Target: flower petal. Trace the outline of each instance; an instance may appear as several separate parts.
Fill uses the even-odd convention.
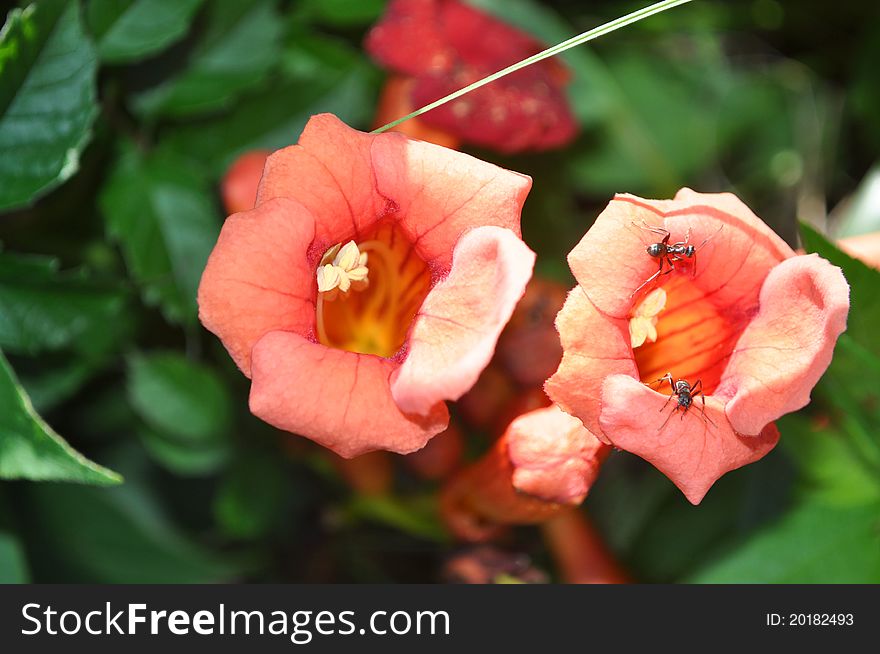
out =
[[[602,443],[582,425],[581,421],[563,412],[554,406],[530,412],[514,420],[508,428],[508,454],[514,469],[511,481],[517,490],[550,502],[562,504],[577,505],[582,502],[597,477],[601,463],[610,450],[609,446]]]
[[[418,108],[413,104],[412,95],[412,90],[417,80],[415,78],[392,75],[386,79],[380,97],[373,124],[377,128],[409,114]],[[418,118],[412,118],[396,126],[392,130],[406,135],[411,138],[432,143],[456,150],[460,144],[460,140],[452,134],[430,127]]]
[[[702,194],[683,188],[672,201],[651,201],[628,195],[616,196],[569,255],[568,260],[573,274],[599,310],[617,318],[632,311],[633,293],[639,288],[651,289],[643,284],[658,271],[660,262],[645,251],[647,246],[662,241],[662,236],[645,227],[670,231],[669,243],[684,242],[690,231],[690,243],[697,247],[696,268],[691,271],[689,262],[676,265],[676,274],[693,275],[693,282],[716,304],[729,307],[735,305],[749,311],[756,302],[762,280],[774,265],[794,255],[794,251],[732,194]]]
[[[535,255],[512,231],[498,227],[479,227],[464,234],[456,245],[450,274],[432,289],[415,318],[409,337],[409,351],[402,365],[392,376],[391,390],[397,404],[404,412],[425,414],[437,403],[443,400],[456,400],[471,388],[492,357],[499,334],[509,319],[531,276]]]
[[[543,49],[542,44],[531,36],[486,13],[464,3],[451,0],[391,0],[380,22],[369,32],[365,46],[370,55],[385,66],[408,75],[448,72],[457,60],[485,68],[493,72],[534,54]]]
[[[257,190],[263,171],[266,160],[271,152],[267,150],[253,150],[244,153],[237,158],[228,169],[221,182],[221,193],[224,205],[228,214],[246,211],[254,207]]]
[[[550,66],[543,62],[512,74],[497,82],[474,90],[466,96],[443,105],[420,117],[425,124],[436,129],[454,134],[466,142],[494,149],[504,153],[549,149],[569,143],[576,135],[578,126],[569,106],[564,88],[552,83]],[[443,75],[417,77],[412,96],[415,106],[424,106],[490,74],[497,68],[471,68],[455,76]]]
[[[314,235],[314,218],[304,207],[290,200],[280,198],[265,203],[247,212],[232,215],[226,221],[201,278],[198,294],[199,316],[205,327],[218,336],[244,374],[250,376],[251,347],[268,331],[282,329],[306,335],[314,328],[314,300],[315,272],[307,263],[306,254]]]
[[[376,192],[370,156],[371,143],[378,137],[352,129],[331,114],[321,114],[310,118],[297,144],[277,151],[268,158],[257,196],[257,205],[277,197],[285,197],[295,199],[311,211],[317,220],[316,245],[325,248],[340,242],[355,238],[389,212],[385,202]]]
[[[739,313],[744,316],[752,313],[757,305],[761,286],[766,276],[778,263],[796,255],[794,251],[744,204],[735,196],[729,193],[701,194],[685,188],[678,192],[674,202],[679,206],[666,212],[664,227],[672,233],[671,242],[681,241],[690,231],[690,241],[697,249],[693,262],[693,270],[682,264],[682,274],[691,276],[693,282],[714,305],[724,308],[728,317]]]
[[[393,70],[410,75],[416,75],[423,72],[447,70],[452,64],[455,54],[448,44],[440,20],[438,3],[434,0],[391,0],[380,22],[371,29],[365,42],[365,48],[374,59]]]
[[[347,458],[380,448],[404,454],[420,449],[431,437],[445,429],[448,423],[448,412],[442,403],[434,404],[424,417],[403,415],[392,399],[387,379],[397,364],[387,359],[329,348],[311,342],[296,334],[276,331],[261,338],[253,349],[250,407],[253,414],[280,429],[303,435]]]
[[[398,209],[402,226],[413,243],[416,252],[440,274],[448,270],[452,260],[452,251],[462,234],[469,228],[493,224],[510,230],[520,237],[520,214],[531,185],[531,178],[433,144],[409,140],[400,134],[382,134],[373,144],[372,157],[378,191]]]
[[[840,269],[815,255],[804,255],[787,260],[772,270],[761,289],[759,310],[739,340],[716,392],[719,397],[727,399],[726,413],[734,429],[744,434],[758,434],[764,425],[787,413],[800,409],[809,402],[811,391],[830,363],[837,338],[845,330],[849,303],[849,287]]]
[[[607,374],[624,374],[637,378],[638,370],[632,356],[628,322],[624,319],[615,319],[599,312],[579,287],[575,287],[570,293],[563,308],[558,315],[556,322],[564,352],[562,360],[557,371],[545,384],[545,390],[552,400],[566,412],[579,418],[587,429],[599,438],[608,442],[602,433],[599,418],[601,406],[602,382]]]
[[[851,256],[860,260],[866,264],[875,268],[880,268],[880,232],[873,232],[840,239],[838,245],[842,250]]]
[[[613,445],[633,453],[650,462],[674,482],[692,504],[698,504],[715,481],[726,473],[763,457],[776,445],[780,434],[773,423],[766,425],[758,436],[743,436],[736,433],[725,416],[723,404],[713,396],[706,398],[704,422],[700,412],[700,399],[685,413],[670,416],[675,400],[652,390],[637,380],[625,375],[611,375],[603,383],[601,425]]]

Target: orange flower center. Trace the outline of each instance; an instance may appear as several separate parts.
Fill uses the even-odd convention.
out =
[[[326,346],[358,353],[392,357],[403,347],[409,328],[431,285],[431,275],[428,266],[417,254],[405,234],[393,223],[385,222],[357,243],[338,244],[326,252],[316,271],[318,288],[316,329],[319,342]]]
[[[654,315],[657,339],[646,338],[641,345],[633,347],[641,381],[649,384],[669,373],[676,379],[684,379],[692,384],[701,379],[705,395],[711,394],[718,385],[733,349],[747,322],[747,316],[720,309],[712,301],[711,290],[707,293],[694,284],[688,270],[666,276],[672,278],[660,286],[666,294],[666,305]],[[641,304],[637,301],[631,317],[631,332],[634,322],[644,322],[644,311],[640,311]],[[667,383],[656,390],[667,393],[671,390]]]

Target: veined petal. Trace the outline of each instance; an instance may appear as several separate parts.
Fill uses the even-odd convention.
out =
[[[849,287],[839,268],[815,255],[805,255],[789,259],[778,266],[769,274],[761,290],[759,310],[738,341],[716,394],[727,401],[726,414],[734,428],[742,434],[758,434],[765,424],[808,404],[811,390],[830,364],[836,340],[845,329],[849,305]]]
[[[472,387],[480,373],[492,357],[498,336],[509,319],[531,276],[535,255],[512,231],[499,227],[479,227],[466,233],[456,245],[450,274],[430,291],[415,319],[409,338],[409,351],[402,365],[392,376],[391,389],[396,403],[404,412],[424,414],[439,401],[457,399]]]
[[[442,274],[449,270],[455,245],[466,229],[487,225],[503,227],[520,236],[520,214],[531,185],[531,178],[433,144],[409,140],[399,134],[391,133],[373,142],[372,155],[378,192],[398,209],[401,225],[406,231],[420,257]]]
[[[518,491],[532,495],[549,502],[561,504],[577,505],[582,502],[597,477],[601,463],[610,450],[609,446],[602,443],[582,425],[581,421],[565,413],[554,406],[524,414],[513,421],[508,428],[508,452],[513,468],[512,483]]]
[[[254,415],[283,430],[307,435],[311,439],[347,458],[373,450],[382,449],[405,454],[421,449],[431,437],[445,429],[448,423],[448,412],[442,403],[435,404],[422,416],[404,415],[392,400],[388,379],[397,364],[387,359],[329,348],[309,341],[296,334],[278,331],[269,333],[259,340],[253,349],[252,380],[250,407]]]
[[[337,243],[357,238],[391,210],[376,191],[370,152],[371,145],[377,136],[353,130],[331,114],[319,114],[309,120],[297,144],[277,151],[268,158],[257,194],[257,206],[279,196],[294,199],[309,209],[316,219],[315,245],[325,249]]]
[[[640,456],[651,463],[675,483],[691,503],[698,504],[715,481],[726,473],[763,457],[776,445],[780,434],[773,423],[766,425],[757,436],[743,436],[735,432],[726,418],[723,403],[712,396],[706,398],[705,419],[701,415],[702,402],[698,397],[686,413],[680,411],[670,416],[676,400],[652,390],[637,380],[625,375],[610,375],[603,384],[600,423],[611,444]]]
[[[199,316],[204,326],[219,337],[240,369],[249,377],[251,351],[256,341],[269,331],[280,329],[306,335],[314,328],[315,271],[307,263],[306,254],[314,236],[315,226],[314,218],[306,208],[291,200],[280,198],[265,203],[249,211],[230,216],[224,224],[216,246],[210,256],[201,280],[198,293]]]
[[[587,429],[606,442],[599,423],[601,407],[602,383],[607,375],[624,374],[638,379],[638,370],[632,355],[628,323],[627,319],[615,319],[599,312],[579,287],[575,287],[569,294],[565,304],[556,321],[564,352],[562,360],[557,371],[545,384],[545,390],[552,400],[568,413],[578,417]]]
[[[626,195],[616,196],[569,255],[568,260],[573,274],[599,310],[617,318],[630,313],[634,302],[633,293],[640,288],[651,289],[643,284],[660,269],[660,260],[649,255],[646,250],[650,244],[662,242],[663,235],[654,230],[668,230],[670,244],[688,242],[697,248],[695,261],[678,261],[677,273],[691,276],[694,284],[716,304],[730,308],[735,304],[747,311],[755,305],[762,280],[773,266],[794,255],[794,251],[732,194],[700,194],[683,188],[672,201],[653,201]]]

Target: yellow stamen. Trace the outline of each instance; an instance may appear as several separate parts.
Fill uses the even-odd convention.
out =
[[[368,270],[366,266],[368,257],[367,252],[361,253],[354,241],[350,241],[344,245],[339,244],[329,249],[321,259],[321,264],[316,273],[319,293],[328,293],[338,288],[343,294],[349,292],[353,282],[357,285],[356,290],[361,290],[368,281]]]
[[[634,349],[641,346],[647,341],[654,343],[657,339],[656,327],[658,320],[658,314],[665,308],[667,297],[664,288],[657,288],[645,297],[634,311],[629,323],[629,328],[631,340],[631,345]]]
[[[407,236],[394,223],[384,223],[367,235],[365,240],[359,243],[352,241],[335,245],[325,252],[316,269],[318,293],[316,307],[316,336],[322,344],[339,349],[388,357],[393,356],[404,343],[410,323],[430,287],[431,277],[427,266],[414,251]]]

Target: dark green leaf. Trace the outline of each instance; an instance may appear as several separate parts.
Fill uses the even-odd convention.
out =
[[[202,0],[175,0],[171,2],[164,0],[89,0],[87,8],[87,22],[96,41],[98,52],[102,60],[109,63],[121,63],[139,59],[158,52],[182,38],[187,32],[192,19]]]
[[[605,195],[612,189],[625,188],[631,192],[652,193],[663,196],[672,195],[683,182],[712,163],[716,156],[715,141],[715,117],[711,107],[718,102],[716,90],[706,85],[685,65],[660,57],[651,58],[626,53],[607,58],[611,80],[606,95],[614,99],[615,108],[605,127],[596,136],[597,142],[580,152],[571,170],[580,188]],[[682,133],[681,124],[687,124],[687,131]],[[699,103],[694,101],[696,95],[701,95]]]
[[[28,397],[18,382],[6,359],[0,353],[0,478],[9,479],[49,480],[66,481],[103,485],[121,482],[119,475],[90,461],[76,451],[46,424],[34,410]]]
[[[0,584],[20,584],[29,582],[29,574],[25,558],[20,544],[17,538],[11,533],[0,531]]]
[[[880,165],[875,165],[862,180],[853,196],[844,202],[847,203],[843,211],[840,228],[835,233],[840,237],[858,235],[873,232],[880,230],[880,179]]]
[[[228,434],[231,420],[230,409],[232,402],[227,390],[212,369],[191,362],[177,354],[171,352],[146,355],[137,355],[130,358],[128,370],[128,394],[133,407],[149,425],[163,433],[196,444],[209,443]]]
[[[34,408],[39,413],[45,413],[71,397],[83,386],[99,367],[98,362],[89,358],[74,356],[57,365],[47,365],[43,359],[34,366],[35,371],[19,370],[19,380],[30,398]]]
[[[283,467],[279,466],[277,457],[261,451],[253,451],[239,458],[232,467],[224,480],[214,503],[214,512],[218,522],[228,534],[236,538],[253,539],[263,536],[271,530],[279,520],[284,498],[285,484]]]
[[[341,26],[353,26],[366,25],[376,20],[381,14],[386,4],[386,0],[303,0],[301,8],[318,22]]]
[[[163,434],[152,429],[146,428],[139,431],[140,440],[154,461],[174,474],[185,477],[210,475],[221,468],[229,459],[231,452],[231,443],[226,439],[216,439],[206,442],[193,443],[189,440]]]
[[[876,426],[880,421],[880,344],[876,336],[876,327],[880,322],[880,272],[847,255],[808,225],[802,223],[801,232],[807,252],[815,252],[841,268],[850,286],[850,311],[846,331],[838,340],[831,365],[813,394],[825,402],[826,418],[831,421],[833,429],[843,437],[846,447],[851,450],[855,462],[874,476],[880,474],[880,433]],[[850,480],[860,486],[856,475]]]
[[[23,206],[66,180],[78,169],[80,154],[89,140],[92,123],[97,113],[96,92],[97,58],[92,45],[83,31],[78,4],[72,1],[48,0],[23,9],[12,9],[0,34],[0,209]]]
[[[196,294],[201,275],[219,232],[219,220],[204,179],[188,162],[169,152],[159,151],[145,159],[132,150],[127,150],[101,194],[100,202],[110,236],[120,244],[130,273],[141,286],[146,304],[160,306],[167,319],[177,322],[194,323],[196,318]]]
[[[800,413],[786,415],[777,422],[783,436],[781,444],[789,455],[797,464],[806,487],[811,495],[829,504],[864,504],[871,501],[880,501],[880,470],[874,470],[848,439],[846,433],[827,424],[811,419]]]
[[[690,581],[700,583],[880,583],[880,504],[874,503],[859,506],[845,507],[829,505],[814,500],[804,502],[776,522],[760,530],[740,546],[696,574]]]
[[[28,488],[26,512],[32,517],[30,548],[38,552],[41,565],[52,565],[52,581],[107,583],[204,583],[228,580],[235,572],[231,566],[193,543],[176,530],[160,510],[152,496],[136,483],[110,490],[100,490],[85,488],[61,488],[55,485],[47,484]]]
[[[282,24],[273,2],[254,0],[233,2],[216,0],[209,6],[209,23],[206,33],[183,72],[137,97],[134,105],[138,112],[150,116],[184,116],[213,111],[227,106],[244,91],[259,86],[279,59]]]
[[[246,151],[256,149],[274,150],[294,143],[311,115],[324,112],[333,113],[348,124],[356,126],[369,120],[375,100],[371,82],[371,70],[353,53],[332,41],[304,36],[285,55],[283,66],[285,70],[284,80],[273,88],[242,100],[229,114],[191,124],[177,126],[168,132],[165,144],[174,151],[196,159],[218,179],[237,156]]]
[[[93,351],[106,334],[109,326],[119,322],[125,303],[125,295],[120,289],[90,282],[83,271],[59,272],[57,259],[0,253],[0,347],[10,352],[31,354],[73,345],[84,351]]]
[[[839,249],[809,225],[801,223],[801,232],[805,248],[809,252],[814,252],[841,268],[851,288],[850,307],[850,319],[847,326],[847,335],[868,351],[880,356],[880,341],[877,337],[877,326],[880,322],[880,272],[851,257]]]
[[[759,463],[727,474],[716,483],[699,506],[691,506],[677,489],[652,512],[632,546],[628,559],[641,580],[652,582],[667,582],[679,581],[729,544],[731,539],[751,532],[758,526],[777,516],[787,509],[790,498],[790,487],[793,476],[786,460],[777,453],[772,453]]]
[[[365,520],[382,524],[404,532],[415,537],[427,540],[441,542],[448,540],[448,533],[442,525],[436,512],[436,502],[432,496],[417,496],[404,499],[392,496],[357,495],[346,508],[349,517],[356,520]]]

